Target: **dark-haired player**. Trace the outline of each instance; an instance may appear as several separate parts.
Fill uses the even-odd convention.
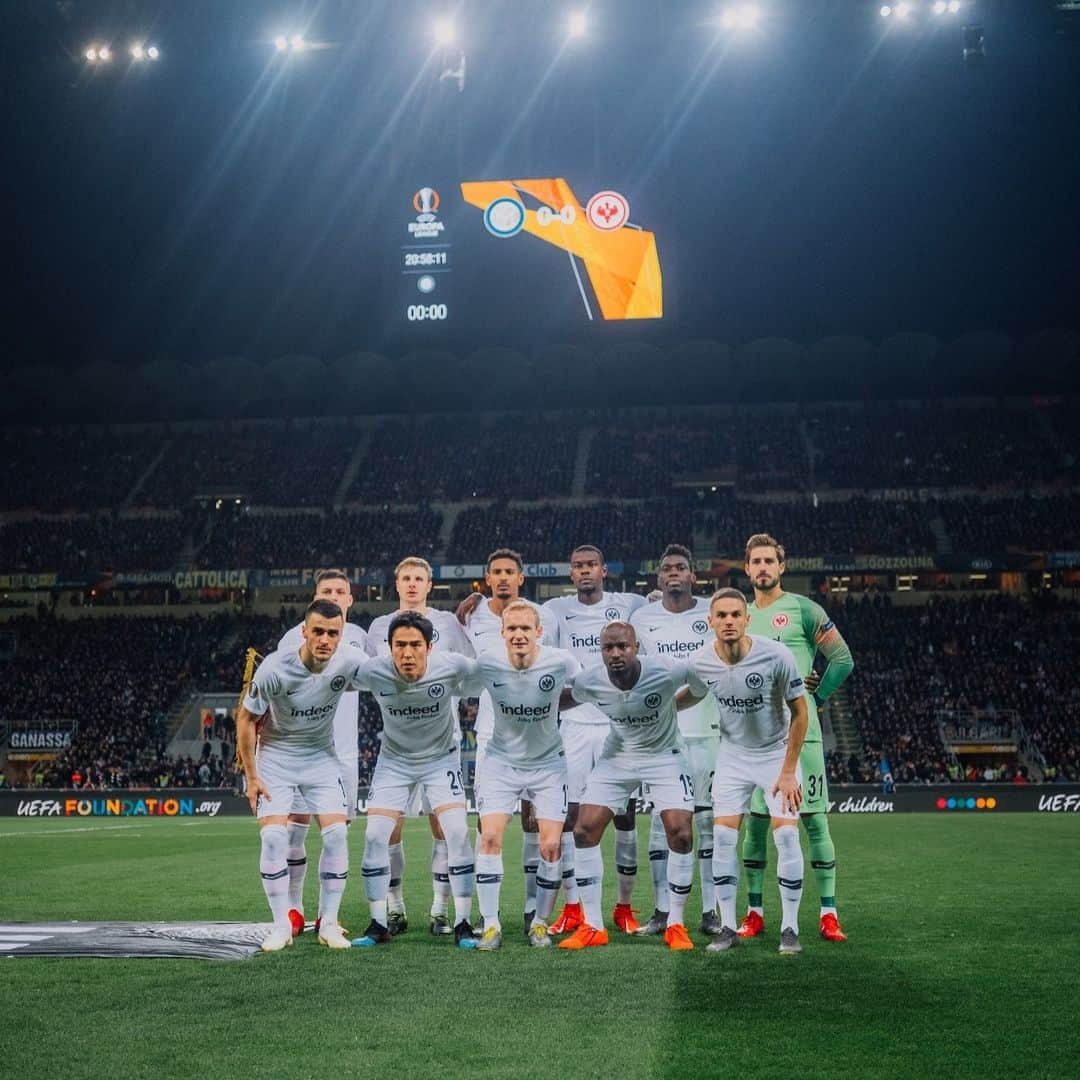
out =
[[[341,764],[342,776],[348,802],[347,814],[350,822],[355,818],[358,793],[359,771],[358,730],[359,705],[357,692],[346,692],[340,698],[334,716],[334,742],[336,754]],[[307,867],[306,842],[311,815],[304,812],[302,800],[298,800],[287,821],[288,844],[289,916],[294,935],[300,934],[305,926],[303,894]],[[350,579],[345,570],[338,568],[322,568],[315,571],[314,600],[326,600],[338,605],[345,620],[341,641],[343,645],[362,654],[369,648],[367,635],[361,627],[348,621],[348,612],[354,601]],[[278,649],[298,650],[302,643],[302,622],[287,632],[278,643]]]
[[[334,748],[334,720],[339,701],[356,670],[356,657],[339,652],[345,618],[336,602],[315,599],[307,609],[301,631],[303,642],[298,650],[279,649],[266,658],[255,673],[236,715],[238,751],[245,771],[247,795],[253,812],[259,819],[261,842],[260,871],[274,926],[261,945],[264,951],[279,951],[292,943],[293,933],[289,917],[288,838],[286,827],[289,812],[298,799],[307,813],[316,815],[323,836],[320,862],[320,942],[336,950],[350,947],[337,919],[348,871],[347,798]]]
[[[637,610],[631,620],[642,646],[642,653],[669,661],[687,660],[711,640],[708,599],[693,596],[695,580],[692,552],[684,546],[670,543],[662,553],[656,579],[662,598]],[[711,787],[719,745],[718,723],[715,704],[707,697],[692,708],[679,710],[678,721],[686,758],[693,776],[695,798],[694,819],[698,836],[697,856],[702,904],[701,930],[712,935],[721,929],[716,913],[712,866],[713,819]],[[649,853],[655,896],[654,914],[637,931],[641,934],[661,934],[666,928],[668,916],[667,857],[668,846],[662,821],[654,810],[650,830]]]

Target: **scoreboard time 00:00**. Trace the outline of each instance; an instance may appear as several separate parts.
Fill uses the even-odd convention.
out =
[[[448,306],[444,303],[435,303],[431,304],[419,304],[407,305],[406,316],[409,322],[440,320],[446,320],[448,316]]]

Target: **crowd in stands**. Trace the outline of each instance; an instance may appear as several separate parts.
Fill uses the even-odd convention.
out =
[[[1068,470],[1058,442],[1033,409],[1000,407],[948,407],[942,403],[922,402],[909,407],[893,403],[868,404],[856,410],[816,408],[806,412],[806,423],[815,453],[815,482],[837,488],[962,487],[982,488],[1005,487],[1020,489],[1059,482]]]
[[[857,497],[844,501],[815,501],[808,498],[796,503],[762,502],[731,498],[704,512],[705,526],[718,554],[741,557],[745,538],[764,529],[783,539],[790,556],[877,554],[906,555],[933,554],[937,549],[937,542],[929,524],[937,504],[880,500]]]
[[[413,503],[497,498],[523,500],[570,495],[581,418],[549,420],[523,415],[492,417],[481,415],[467,419],[451,417],[384,423],[374,432],[347,497],[367,503]]]
[[[695,519],[701,515],[687,500],[658,499],[637,503],[599,503],[583,505],[540,504],[529,507],[510,507],[501,504],[465,510],[457,518],[446,556],[450,562],[482,562],[488,553],[495,548],[508,546],[522,553],[526,560],[568,559],[571,549],[585,537],[601,548],[610,562],[626,558],[656,557],[670,541],[692,545]]]
[[[221,567],[268,568],[281,567],[352,566],[363,563],[394,564],[404,550],[425,557],[433,555],[442,522],[441,513],[421,507],[414,511],[328,511],[321,513],[270,515],[240,514],[214,514],[209,539],[196,555],[196,566],[204,568]]]
[[[116,433],[85,428],[62,429],[4,429],[0,436],[0,511],[33,509],[45,513],[83,512],[104,508],[119,508],[144,470],[148,468],[164,440],[163,434]]]
[[[15,656],[0,668],[0,725],[17,730],[32,720],[73,722],[75,732],[70,744],[46,771],[45,782],[66,786],[75,772],[97,787],[119,779],[129,786],[157,786],[164,767],[174,767],[165,759],[167,711],[190,682],[198,684],[225,648],[232,622],[224,617],[186,619],[121,617],[56,620],[46,615],[38,618],[20,617],[6,626],[18,635]]]
[[[603,497],[640,498],[644,496],[663,495],[671,491],[673,478],[729,472],[733,475],[737,454],[737,442],[732,421],[723,424],[700,417],[683,419],[637,419],[630,425],[616,422],[596,429],[591,441],[587,469],[587,493]]]
[[[1033,551],[1080,550],[1080,497],[1067,491],[1038,496],[1026,495],[987,502],[974,497],[951,500],[939,500],[936,504],[955,551],[969,553],[1000,551],[1009,547]]]
[[[192,517],[173,512],[153,517],[121,518],[108,511],[90,516],[37,518],[0,525],[0,565],[5,571],[36,572],[46,571],[75,575],[98,571],[169,569],[174,566],[192,528]]]
[[[242,495],[250,503],[280,506],[327,506],[331,502],[360,438],[358,429],[324,420],[295,424],[278,423],[244,427],[224,425],[206,430],[181,430],[170,433],[163,457],[135,498],[137,505],[160,507],[186,507],[197,497],[223,493]]]
[[[1056,599],[1051,593],[1033,602],[1003,593],[959,598],[944,595],[925,606],[893,606],[885,596],[840,604],[834,614],[857,659],[849,687],[851,711],[867,755],[859,762],[834,761],[833,780],[880,780],[880,760],[888,760],[896,783],[946,781],[956,778],[956,765],[942,740],[938,721],[944,713],[1016,714],[1053,777],[1080,781],[1080,688],[1074,676],[1074,660],[1080,641],[1080,605]]]

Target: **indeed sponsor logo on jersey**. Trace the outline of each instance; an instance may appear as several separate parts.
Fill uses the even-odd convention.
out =
[[[576,649],[587,648],[598,649],[600,645],[600,639],[598,634],[582,635],[572,633],[570,636],[571,647]]]
[[[514,705],[499,700],[498,704],[502,715],[511,718],[534,720],[541,720],[551,715],[552,706],[551,702],[538,706],[531,706],[522,704]]]
[[[723,696],[716,694],[715,699],[718,704],[730,709],[743,710],[752,710],[756,711],[764,706],[764,696],[760,694],[752,698],[742,698],[734,695],[728,696]]]
[[[321,716],[334,711],[336,707],[336,702],[332,702],[322,706],[312,706],[307,709],[290,708],[290,717],[309,718]]]
[[[405,718],[430,717],[438,714],[443,707],[440,702],[429,705],[385,706],[386,711],[390,716]]]
[[[660,710],[657,709],[647,714],[639,716],[611,717],[612,721],[618,725],[635,726],[644,726],[656,724],[660,716]]]
[[[704,642],[700,640],[693,641],[684,641],[662,642],[658,643],[656,647],[659,654],[683,654],[696,651],[701,648]]]

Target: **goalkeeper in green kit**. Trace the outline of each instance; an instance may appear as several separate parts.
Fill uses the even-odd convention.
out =
[[[749,610],[749,633],[783,642],[795,655],[799,671],[813,695],[808,698],[809,725],[800,761],[804,787],[801,817],[809,839],[810,862],[820,891],[820,933],[828,941],[846,941],[838,921],[835,896],[836,855],[827,820],[828,792],[821,729],[816,709],[849,677],[854,665],[849,648],[822,606],[805,597],[785,592],[780,584],[785,568],[785,549],[769,533],[751,535],[745,548],[745,570],[754,589],[754,601]],[[769,811],[762,791],[754,792],[741,851],[748,885],[748,911],[737,933],[740,938],[753,938],[764,930],[763,884],[770,824]],[[816,654],[821,653],[827,664],[818,682],[812,671]]]

